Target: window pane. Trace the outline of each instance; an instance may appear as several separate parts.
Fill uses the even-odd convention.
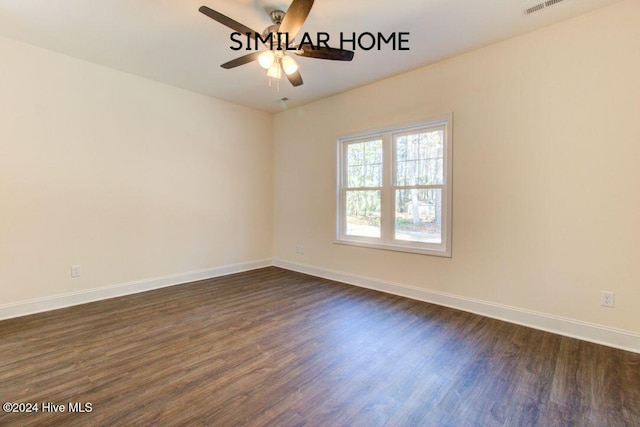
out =
[[[429,189],[425,190],[411,189],[402,189],[395,192],[396,207],[395,212],[395,240],[432,243],[442,243],[442,189]]]
[[[380,214],[381,192],[377,190],[369,190],[365,191],[346,191],[346,228],[345,235],[368,237],[380,237]]]
[[[399,135],[395,140],[396,172],[396,185],[401,186],[426,185],[436,185],[443,184],[443,162],[444,132],[441,128],[436,130],[426,131],[410,134]]]
[[[378,187],[382,186],[382,139],[362,142],[347,144],[347,173],[346,186],[349,188],[362,187]]]

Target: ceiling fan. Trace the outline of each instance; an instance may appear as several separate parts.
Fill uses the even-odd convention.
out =
[[[274,10],[270,12],[270,17],[273,23],[260,34],[242,24],[206,6],[200,6],[199,11],[212,19],[253,40],[259,39],[262,43],[269,35],[273,36],[268,40],[278,40],[267,45],[268,51],[256,51],[222,64],[222,68],[231,69],[257,60],[261,66],[267,70],[267,75],[271,78],[280,79],[283,73],[293,86],[301,86],[303,82],[296,61],[286,53],[292,52],[298,56],[321,59],[344,61],[351,61],[354,55],[353,51],[323,46],[316,46],[308,44],[294,45],[294,39],[303,25],[313,5],[314,0],[293,0],[286,13],[280,10]]]

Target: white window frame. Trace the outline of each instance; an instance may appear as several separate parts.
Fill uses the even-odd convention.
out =
[[[392,127],[385,129],[338,137],[337,142],[337,188],[336,237],[334,243],[379,249],[447,257],[452,257],[452,178],[453,148],[452,133],[453,113],[415,124]],[[434,185],[395,186],[395,137],[404,134],[443,127],[444,132],[443,163],[443,184]],[[395,188],[416,188],[423,189],[442,188],[441,214],[442,243],[432,243],[398,240],[394,239],[395,210]],[[369,141],[377,138],[382,139],[383,153],[382,176],[382,187],[347,188],[346,151],[348,144]],[[381,201],[380,238],[347,235],[345,208],[347,190],[381,190]]]

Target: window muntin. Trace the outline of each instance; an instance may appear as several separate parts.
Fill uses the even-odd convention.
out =
[[[375,133],[338,139],[338,202],[336,243],[445,256],[451,256],[451,116],[419,125],[390,129]]]

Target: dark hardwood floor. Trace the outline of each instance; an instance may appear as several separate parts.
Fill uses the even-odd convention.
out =
[[[0,322],[0,402],[36,402],[41,406],[37,413],[0,413],[0,425],[96,425],[342,426],[640,426],[640,355],[543,332],[471,314],[274,268],[268,268]],[[69,413],[68,402],[91,403],[91,412]],[[66,406],[63,413],[42,412],[42,402]]]

